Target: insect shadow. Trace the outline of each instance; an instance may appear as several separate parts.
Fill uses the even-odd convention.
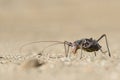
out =
[[[71,50],[73,54],[76,54],[78,50],[78,49],[82,49],[81,50],[80,54],[81,52],[80,60],[82,58],[83,52],[82,53],[83,50],[87,52],[94,52],[94,53],[96,57],[96,51],[100,51],[99,50],[103,53],[106,53],[106,51],[104,51],[103,52],[102,47],[99,43],[100,40],[104,37],[105,38],[105,42],[106,44],[107,50],[109,57],[111,57],[110,48],[109,50],[108,42],[106,34],[104,34],[100,36],[97,40],[92,38],[84,38],[79,40],[73,41],[75,42],[63,41],[64,42],[60,41],[38,41],[27,43],[21,46],[20,51],[21,54],[23,48],[26,46],[31,44],[44,42],[45,43],[49,42],[50,43],[54,43],[47,46],[48,47],[43,48],[41,52],[42,52],[46,49],[50,47],[55,45],[62,44],[64,45],[65,55],[67,58],[69,54],[69,49],[71,46]]]

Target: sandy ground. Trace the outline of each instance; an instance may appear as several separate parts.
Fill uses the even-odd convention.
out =
[[[119,33],[120,27],[120,10],[120,1],[118,0],[111,1],[105,0],[100,1],[96,0],[90,0],[92,1],[86,0],[45,0],[16,0],[18,1],[13,0],[7,1],[9,0],[0,0],[0,80],[89,80],[120,80],[120,57],[119,53],[120,47],[119,43],[120,39]],[[65,58],[63,45],[54,46],[46,50],[43,55],[37,55],[43,47],[48,45],[48,43],[35,44],[27,46],[23,49],[20,54],[20,47],[25,44],[32,41],[45,40],[70,41],[72,42],[84,38],[88,38],[92,37],[97,40],[102,34],[106,34],[107,36],[110,49],[112,56],[113,57],[109,58],[107,52],[104,56],[99,50],[96,57],[91,53],[84,52],[84,58],[80,60],[79,57],[79,52],[75,55],[71,55],[70,59]],[[102,46],[103,50],[107,50],[104,39],[100,40],[100,45]]]

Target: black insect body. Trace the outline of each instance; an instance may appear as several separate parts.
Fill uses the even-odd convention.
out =
[[[81,48],[81,59],[82,57],[82,50],[89,52],[94,52],[94,53],[96,57],[96,51],[100,50],[102,53],[106,53],[104,52],[103,52],[99,43],[97,42],[100,40],[104,37],[105,37],[107,49],[108,49],[109,56],[111,57],[110,50],[109,50],[107,38],[105,34],[104,34],[97,40],[93,40],[91,37],[90,39],[86,38],[85,39],[77,40],[72,43],[66,41],[65,44],[69,45],[67,46],[70,47],[68,46],[72,47],[72,52],[75,54],[79,48],[80,50]],[[66,51],[66,56],[68,56],[68,54]],[[66,48],[65,47],[65,49],[66,49]]]
[[[72,49],[72,52],[75,54],[79,48],[80,50],[81,48],[81,52],[82,50],[89,52],[94,52],[96,57],[96,53],[95,52],[101,49],[101,47],[97,41],[92,39],[93,38],[87,39],[88,38],[84,39],[78,40],[72,43],[74,44],[71,45]],[[81,53],[81,59],[82,57],[82,52]]]
[[[82,53],[83,55],[82,50],[83,50],[87,52],[94,52],[94,53],[96,57],[96,51],[100,50],[102,53],[106,53],[104,52],[103,52],[101,48],[102,48],[100,44],[98,43],[104,36],[105,38],[106,44],[108,53],[111,58],[111,56],[109,48],[106,34],[103,34],[99,39],[95,40],[91,38],[89,40],[88,38],[77,40],[72,43],[73,42],[63,41],[65,42],[57,41],[39,41],[28,43],[22,46],[21,49],[21,51],[23,47],[32,43],[48,42],[54,42],[54,44],[52,44],[46,47],[42,50],[42,52],[47,48],[51,46],[53,46],[59,44],[64,44],[65,53],[66,57],[68,57],[69,51],[69,47],[73,48],[72,49],[72,51],[75,55],[76,54],[78,49],[81,49],[81,57],[79,58],[82,58]]]
[[[88,52],[91,52],[98,51],[101,47],[97,41],[92,39],[93,38],[88,39],[84,39],[75,41],[74,44],[75,42],[78,47],[77,49],[82,49]]]

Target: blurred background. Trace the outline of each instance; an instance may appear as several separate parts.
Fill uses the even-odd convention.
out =
[[[97,57],[92,56],[90,59],[89,57],[85,60],[81,60],[76,62],[74,61],[69,65],[67,62],[67,66],[62,62],[60,62],[52,63],[45,65],[46,67],[45,69],[43,65],[43,70],[37,70],[36,72],[32,71],[24,72],[19,71],[19,66],[11,63],[5,64],[0,64],[0,80],[34,80],[40,79],[43,80],[47,80],[49,77],[49,80],[89,80],[120,80],[120,55],[119,57],[120,49],[120,44],[119,46],[120,40],[120,6],[120,0],[0,0],[0,57],[2,60],[1,56],[3,56],[7,55],[7,59],[10,55],[10,59],[14,59],[11,55],[15,56],[16,55],[21,55],[20,51],[19,51],[21,46],[26,43],[33,41],[44,40],[52,40],[63,41],[65,40],[73,42],[74,41],[83,38],[88,38],[92,37],[96,39],[97,39],[103,34],[107,34],[108,40],[109,45],[112,56],[112,58],[105,58],[108,56],[107,54],[103,57],[101,53],[98,50],[97,54],[98,53]],[[27,51],[32,54],[32,48],[34,52],[35,51],[41,49],[40,47],[44,47],[39,44],[38,43],[37,47],[31,46],[31,48],[27,50],[25,47],[23,53],[28,54]],[[46,52],[47,53],[59,54],[57,53],[62,50],[64,51],[63,48],[54,46],[58,49],[52,48],[53,50]],[[100,42],[100,46],[101,44],[103,51],[107,50],[106,47],[104,39],[103,38]],[[15,57],[15,61],[16,60],[20,59]],[[51,68],[46,68],[50,66]],[[87,55],[89,54],[84,54]]]
[[[9,42],[9,46],[11,41],[12,42],[11,46],[15,42],[26,41],[48,40],[62,40],[60,41],[68,40],[72,41],[86,37],[90,37],[99,38],[103,33],[107,34],[111,42],[113,41],[111,40],[119,37],[120,23],[120,0],[72,0],[0,0],[0,39],[1,43],[6,42],[4,43]],[[115,39],[118,40],[120,39]]]

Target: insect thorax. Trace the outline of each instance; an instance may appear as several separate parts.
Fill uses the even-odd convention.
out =
[[[89,52],[98,51],[101,47],[97,41],[92,39],[92,38],[89,39],[85,38],[87,39],[83,39],[75,41],[75,42],[77,45],[77,47],[78,45],[80,49],[81,48],[86,51]]]

